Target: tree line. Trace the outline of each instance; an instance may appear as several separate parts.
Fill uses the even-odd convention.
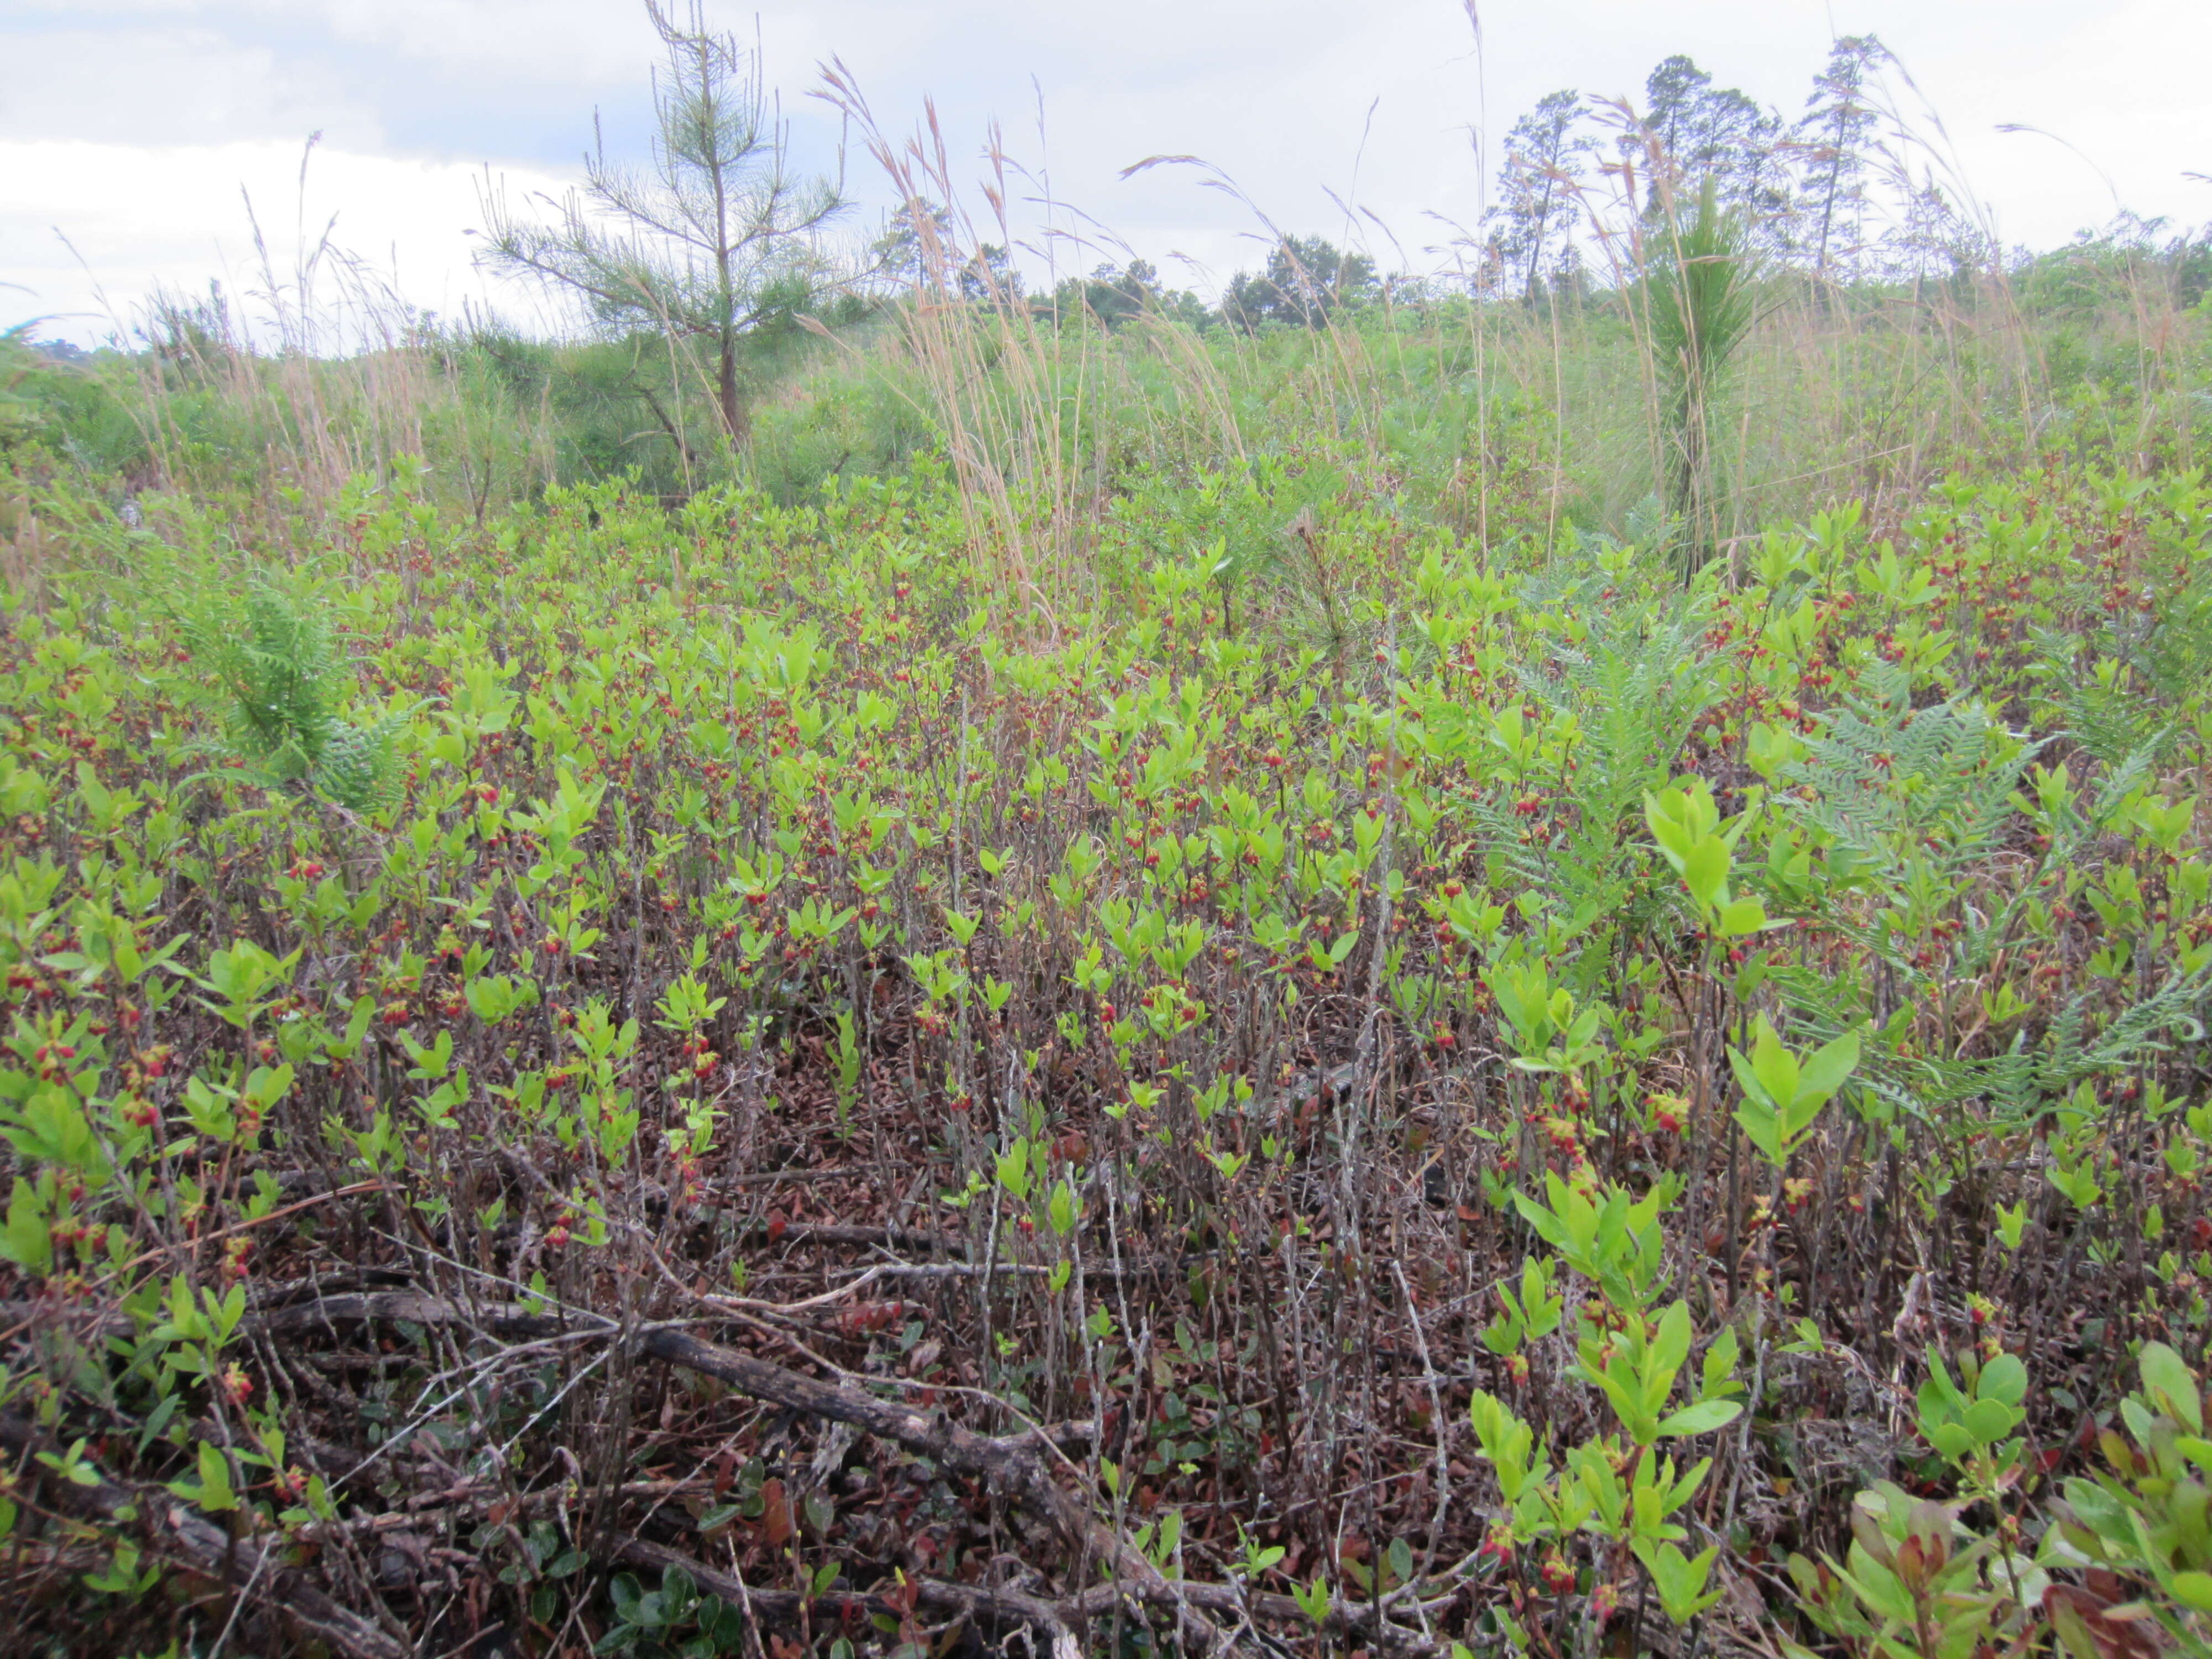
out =
[[[2002,253],[1946,178],[1938,150],[1917,143],[1889,96],[1893,59],[1873,34],[1837,38],[1796,115],[1764,106],[1679,53],[1662,60],[1646,78],[1640,105],[1561,88],[1513,123],[1498,150],[1487,208],[1441,248],[1429,273],[1384,273],[1369,253],[1311,235],[1279,235],[1258,270],[1237,270],[1213,300],[1170,284],[1141,257],[1103,264],[1034,292],[1006,243],[963,236],[943,203],[908,201],[857,258],[826,234],[852,208],[842,182],[797,172],[752,51],[708,26],[699,1],[643,0],[665,51],[653,85],[657,133],[647,165],[626,167],[593,149],[581,190],[563,202],[514,204],[496,191],[486,196],[483,263],[575,299],[602,336],[661,338],[697,363],[726,439],[744,442],[747,364],[772,362],[805,329],[860,319],[921,297],[1019,306],[1056,324],[1080,321],[1114,329],[1150,315],[1204,329],[1314,328],[1367,306],[1458,299],[1534,303],[1646,282],[1680,247],[1690,218],[1706,212],[1747,270],[1795,272],[1831,290],[1871,281],[1920,283],[1989,268]],[[2172,246],[2212,265],[2212,244]],[[2163,227],[2138,222],[2131,234],[2148,240]]]

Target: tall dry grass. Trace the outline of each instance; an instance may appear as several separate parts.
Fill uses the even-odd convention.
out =
[[[290,259],[280,258],[250,198],[245,204],[254,258],[248,285],[237,294],[212,283],[204,296],[159,290],[128,316],[111,314],[115,337],[140,343],[129,358],[137,394],[128,404],[145,445],[146,465],[136,483],[208,493],[279,493],[289,506],[322,508],[357,477],[387,477],[399,456],[439,456],[438,490],[482,515],[495,503],[540,487],[553,477],[553,451],[544,410],[518,407],[467,379],[457,341],[468,326],[444,330],[405,298],[392,274],[335,241],[336,215],[313,233],[305,214],[312,139],[303,154]]]
[[[1589,279],[1553,287],[1537,302],[1483,297],[1480,239],[1462,231],[1433,250],[1426,296],[1326,313],[1315,330],[1249,335],[1145,315],[1113,331],[1044,306],[981,254],[994,243],[1053,279],[1128,250],[1013,158],[994,127],[978,181],[963,179],[934,106],[904,140],[878,124],[849,71],[833,64],[822,94],[853,122],[918,237],[914,280],[884,318],[823,353],[765,403],[795,410],[816,393],[903,408],[928,430],[957,477],[977,566],[1008,613],[1050,632],[1067,608],[1096,599],[1099,522],[1134,473],[1237,470],[1264,456],[1328,459],[1364,492],[1412,502],[1479,545],[1528,529],[1530,489],[1548,544],[1579,528],[1640,533],[1667,495],[1668,408],[1646,280],[1667,257],[1674,177],[1626,104],[1604,111],[1620,160],[1577,185],[1593,234]],[[2128,465],[2194,462],[2205,331],[2154,259],[2128,255],[2098,269],[2098,287],[2064,318],[2017,292],[2017,275],[1987,238],[1982,263],[1931,277],[1837,289],[1779,269],[1763,273],[1725,392],[1711,399],[1699,537],[1723,547],[1758,524],[1862,495],[1882,513],[1963,459],[2016,459],[2045,444],[2098,441]],[[165,295],[126,325],[149,348],[132,357],[149,483],[320,510],[358,476],[386,477],[400,455],[431,456],[434,489],[476,513],[556,481],[560,463],[550,392],[523,401],[413,308],[389,276],[301,224],[289,262],[278,259],[255,221],[256,273],[241,295]],[[1962,193],[1939,132],[1895,117],[1880,155],[1892,192],[1936,178]],[[1249,217],[1256,241],[1280,240],[1281,228],[1225,173],[1191,157],[1154,157],[1194,167]],[[1343,204],[1345,234],[1403,267],[1405,247],[1357,203]],[[1510,463],[1514,511],[1500,515],[1501,473]],[[863,469],[897,464],[863,451]]]

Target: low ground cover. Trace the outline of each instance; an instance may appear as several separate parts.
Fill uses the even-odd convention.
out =
[[[319,1643],[333,1651],[946,1651],[1026,1632],[1062,1651],[1669,1651],[1790,1643],[1930,1656],[2054,1643],[2106,1655],[2211,1641],[2200,1396],[2212,1117],[2201,1073],[2212,901],[2203,819],[2212,496],[2198,477],[2053,461],[1740,536],[1686,580],[1683,550],[1546,528],[1541,501],[1489,536],[1401,510],[1386,471],[1290,459],[1131,488],[1097,522],[1091,577],[1046,606],[1009,604],[952,482],[932,464],[790,503],[731,486],[669,507],[617,481],[497,513],[441,505],[405,465],[309,510],[150,495],[137,528],[50,480],[0,641],[0,947],[11,1004],[0,1088],[6,1561],[38,1639],[64,1651]]]

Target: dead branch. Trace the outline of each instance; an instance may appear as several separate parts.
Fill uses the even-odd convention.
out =
[[[58,1510],[112,1527],[125,1525],[125,1510],[134,1509],[156,1553],[204,1577],[232,1586],[288,1621],[306,1640],[319,1642],[352,1659],[410,1659],[412,1649],[329,1598],[301,1571],[283,1564],[289,1541],[278,1537],[234,1541],[218,1528],[157,1488],[134,1492],[102,1478],[88,1486],[74,1479],[50,1478],[42,1481],[48,1498]],[[37,1453],[55,1449],[34,1426],[11,1414],[0,1414],[0,1446],[27,1465]]]

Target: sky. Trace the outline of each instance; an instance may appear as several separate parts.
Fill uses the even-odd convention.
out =
[[[902,140],[933,106],[958,175],[981,185],[992,131],[1016,164],[1013,210],[1032,276],[1140,253],[1172,282],[1208,291],[1263,258],[1268,227],[1362,242],[1386,269],[1434,269],[1453,227],[1477,221],[1506,128],[1553,88],[1638,100],[1650,67],[1673,52],[1794,118],[1834,35],[1877,33],[1911,77],[1898,96],[2013,244],[2048,247],[2126,209],[2190,226],[2211,220],[2212,136],[2212,6],[2204,0],[707,0],[709,20],[757,40],[801,160],[844,173],[857,204],[844,234],[865,241],[891,196],[857,134],[817,95],[823,64],[842,62],[884,132]],[[0,0],[0,327],[39,318],[34,332],[91,343],[128,324],[155,290],[311,293],[324,313],[387,312],[390,295],[446,315],[486,304],[541,327],[561,320],[529,294],[475,269],[471,251],[487,181],[524,204],[574,184],[598,113],[611,155],[643,156],[655,43],[640,0]],[[1158,154],[1203,157],[1211,171],[1187,164],[1122,171]],[[303,271],[299,250],[326,242],[332,252]]]

